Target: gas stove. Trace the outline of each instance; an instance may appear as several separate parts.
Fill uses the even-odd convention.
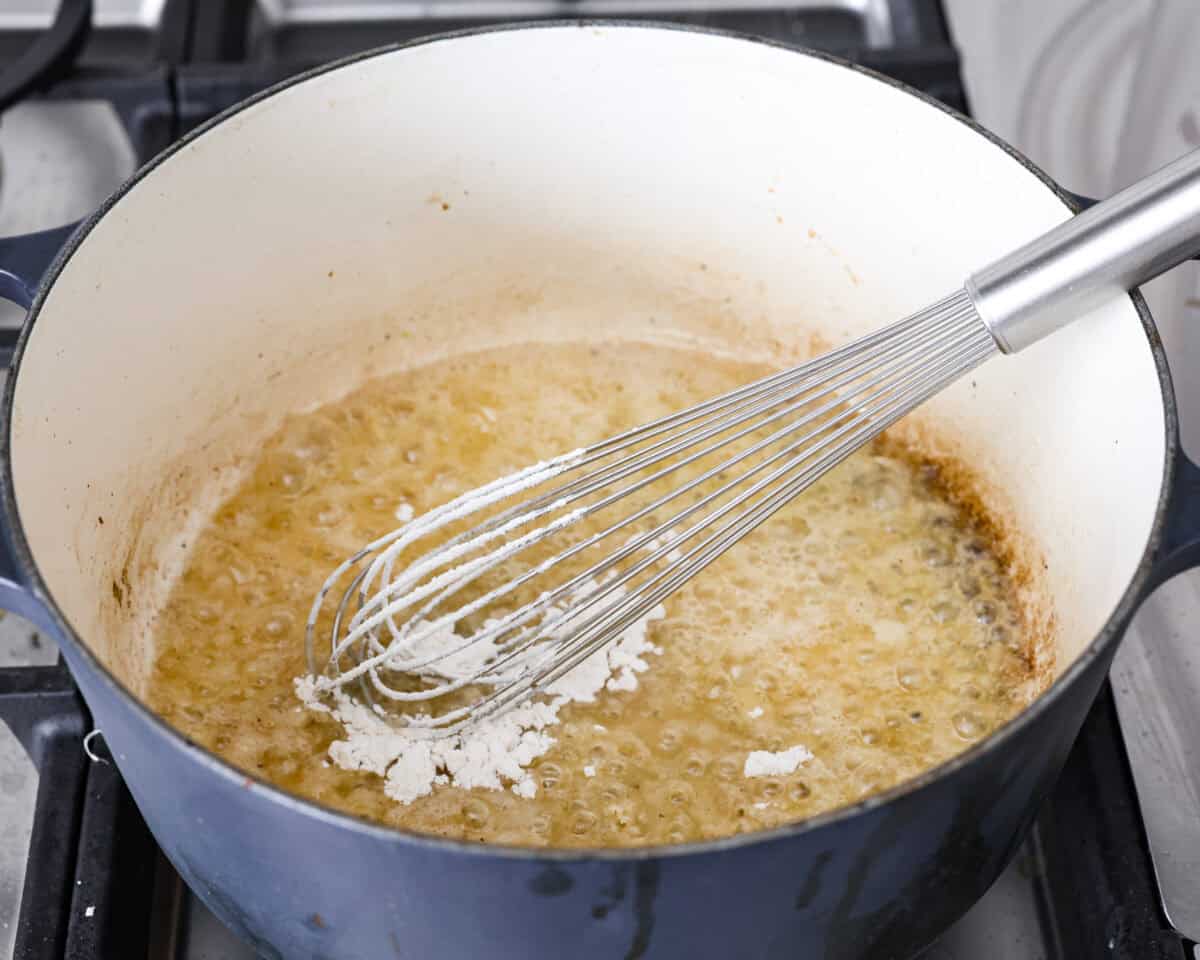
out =
[[[497,22],[571,17],[667,20],[713,26],[831,51],[896,77],[965,112],[968,106],[940,0],[358,0],[96,0],[91,38],[67,70],[0,117],[0,236],[59,226],[91,212],[139,164],[224,108],[288,75],[358,50],[441,31]],[[184,886],[152,839],[99,738],[88,738],[92,721],[54,647],[11,614],[0,623],[0,960],[251,958],[254,952],[234,938]],[[1163,793],[1139,801],[1126,750],[1137,751],[1137,741],[1123,737],[1112,690],[1106,687],[1090,715],[1058,786],[1014,862],[983,899],[926,953],[928,960],[1022,960],[1103,956],[1178,960],[1193,956],[1194,946],[1168,923],[1146,836],[1162,837]],[[0,79],[54,19],[55,0],[13,0],[0,6]],[[0,326],[19,326],[22,312],[4,303]],[[1123,692],[1139,675],[1118,672]],[[1168,627],[1137,622],[1143,632]],[[1187,864],[1186,849],[1172,853]]]

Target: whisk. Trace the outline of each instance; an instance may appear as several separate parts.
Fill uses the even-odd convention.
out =
[[[315,597],[305,632],[308,661],[318,694],[341,690],[385,713],[417,735],[447,736],[547,692],[565,675],[611,646],[622,633],[813,483],[917,406],[999,352],[1015,353],[1078,317],[1200,251],[1200,155],[1197,150],[968,277],[961,289],[896,323],[811,361],[601,442],[538,463],[466,493],[375,540],[337,567]],[[317,655],[318,622],[330,613],[328,656]]]

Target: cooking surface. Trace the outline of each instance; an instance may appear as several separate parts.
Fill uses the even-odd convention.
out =
[[[357,4],[355,16],[336,3],[133,3],[98,0],[98,12],[125,24],[100,31],[84,55],[87,68],[4,117],[0,135],[5,170],[0,219],[6,233],[48,226],[85,213],[126,175],[135,156],[143,161],[185,130],[278,77],[336,55],[428,31],[430,20],[373,15],[391,4]],[[26,957],[93,957],[250,958],[253,951],[236,941],[184,887],[156,851],[112,766],[84,761],[80,736],[89,725],[61,669],[4,671],[10,663],[46,662],[53,652],[30,645],[28,628],[9,616],[0,626],[0,714],[52,717],[36,743],[47,788],[35,822],[36,775],[9,733],[0,725],[0,958],[10,954],[31,826],[34,849],[24,901]],[[1182,957],[1191,952],[1163,922],[1148,855],[1142,843],[1142,822],[1110,696],[1105,692],[1089,720],[1060,783],[1014,863],[979,903],[926,954],[931,958],[1130,957]],[[751,4],[677,4],[709,22],[722,15],[726,24],[842,52],[908,81],[960,108],[966,107],[955,54],[947,42],[937,3],[928,0],[787,6],[752,4],[770,16],[741,21]],[[0,64],[28,42],[51,0],[28,0],[32,16],[20,24],[0,10]],[[1169,605],[1174,619],[1137,618],[1138,637],[1161,641],[1161,631],[1188,636],[1192,607]],[[1196,723],[1196,714],[1161,711],[1174,731]],[[1188,805],[1169,791],[1159,807],[1177,813]],[[1159,739],[1169,748],[1196,740],[1177,732]],[[32,172],[29,189],[16,190],[22,165]],[[1149,760],[1132,739],[1135,771]],[[1177,749],[1175,771],[1186,774],[1187,753]],[[1171,785],[1171,775],[1152,765],[1150,774]],[[1121,664],[1132,648],[1120,655],[1114,680],[1122,685]],[[322,31],[304,20],[328,19]],[[1175,851],[1186,869],[1186,845]],[[438,4],[410,4],[408,13]]]

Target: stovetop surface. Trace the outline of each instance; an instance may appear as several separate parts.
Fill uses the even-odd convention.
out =
[[[0,236],[55,226],[87,215],[137,166],[194,126],[273,81],[350,52],[451,28],[523,18],[634,16],[711,25],[836,52],[902,79],[964,112],[968,107],[939,0],[757,0],[503,0],[341,3],[331,0],[97,0],[97,31],[70,75],[5,114],[0,125]],[[0,622],[0,718],[19,731],[24,744],[0,723],[0,959],[119,957],[182,960],[253,957],[185,887],[157,849],[112,764],[88,760],[82,745],[91,722],[51,644],[11,615]],[[1169,927],[1161,907],[1112,696],[1107,686],[1086,724],[1061,781],[1013,863],[982,900],[925,954],[929,960],[1025,960],[1103,956],[1185,958],[1193,949]],[[55,0],[22,0],[0,8],[0,72],[48,22]],[[2,306],[0,325],[20,323],[20,311]]]

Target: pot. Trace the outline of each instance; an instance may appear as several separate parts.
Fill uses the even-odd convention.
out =
[[[1179,452],[1174,404],[1163,351],[1139,295],[1113,302],[1016,357],[1000,357],[927,405],[911,422],[926,443],[972,466],[983,500],[1010,532],[1059,674],[1048,692],[1000,730],[935,770],[858,804],[779,829],[666,849],[571,851],[484,847],[382,828],[289,795],[222,761],[171,729],[143,705],[154,614],[195,526],[282,414],[338,396],[368,376],[457,350],[538,338],[641,337],[753,352],[782,361],[871,330],[958,286],[970,271],[1071,215],[1069,198],[1027,161],[979,128],[909,89],[830,58],[722,35],[639,24],[558,24],[457,34],[366,54],[289,81],[229,111],[152,161],[70,237],[39,285],[38,261],[62,236],[2,245],[0,287],[18,299],[37,288],[6,387],[2,511],[13,560],[0,596],[53,634],[153,834],[188,884],[221,919],[267,957],[908,957],[929,943],[984,892],[1012,855],[1060,769],[1139,599],[1197,557],[1197,471]]]

